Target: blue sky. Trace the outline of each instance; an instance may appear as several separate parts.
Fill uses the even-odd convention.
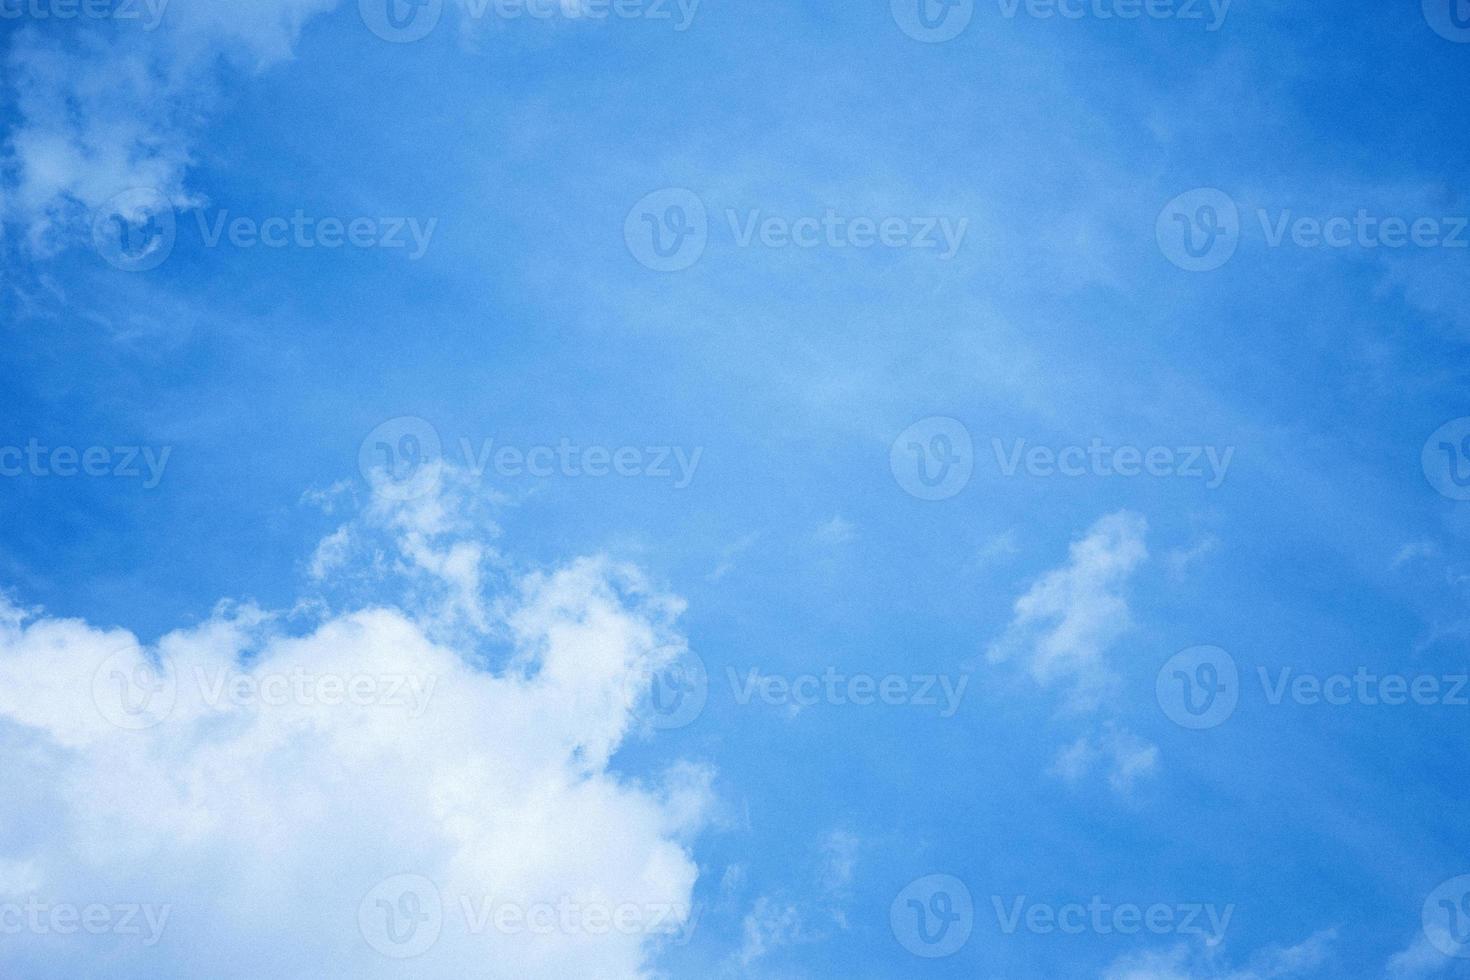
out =
[[[6,976],[585,976],[1218,978],[1470,977],[1470,826],[1461,818],[1470,617],[1470,437],[1465,91],[1470,19],[1464,0],[1320,7],[1256,0],[1046,3],[632,3],[599,21],[573,0],[513,19],[493,3],[391,8],[421,39],[395,35],[380,0],[180,0],[69,18],[59,0],[2,1],[0,350],[0,742],[13,791],[0,804],[0,971]],[[469,928],[465,902],[540,907],[564,898],[660,912],[628,930]],[[346,706],[315,688],[272,702],[265,681],[288,675],[434,683],[418,714],[397,686]],[[167,686],[168,709],[143,719],[108,700],[113,673]],[[438,933],[381,931],[426,885],[442,911]],[[702,707],[661,714],[648,692],[690,683]],[[51,916],[94,905],[110,910],[94,936]],[[1118,909],[1161,910],[1159,928],[1112,929]],[[195,680],[221,672],[250,682],[234,701]],[[1385,676],[1422,694],[1383,704]]]

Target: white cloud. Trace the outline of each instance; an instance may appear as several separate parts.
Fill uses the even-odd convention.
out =
[[[1162,952],[1156,951],[1124,956],[1105,969],[1101,980],[1283,980],[1287,978],[1308,976],[1327,961],[1337,932],[1329,929],[1318,932],[1300,943],[1286,948],[1272,947],[1258,953],[1246,968],[1232,969],[1223,963],[1219,948],[1197,948],[1181,945]]]
[[[16,94],[17,117],[5,147],[16,167],[7,192],[11,218],[28,226],[32,247],[42,254],[55,250],[81,232],[90,212],[118,193],[135,188],[154,188],[182,208],[199,202],[184,183],[198,130],[221,98],[220,73],[256,73],[288,58],[305,21],[336,6],[338,0],[169,0],[151,31],[135,21],[77,19],[66,32],[29,28],[13,31],[4,69]],[[137,7],[156,7],[157,0]]]
[[[25,975],[192,976],[404,976],[403,962],[382,956],[359,923],[359,906],[381,881],[407,872],[432,882],[443,905],[442,933],[410,971],[419,976],[483,975],[641,977],[658,945],[698,921],[690,898],[697,871],[688,849],[708,810],[710,773],[681,764],[655,783],[634,783],[609,769],[612,753],[639,727],[635,703],[647,676],[682,648],[673,624],[682,603],[651,589],[635,570],[599,558],[511,580],[506,592],[478,606],[509,655],[490,670],[459,618],[450,632],[426,587],[409,591],[423,602],[365,605],[321,616],[306,630],[287,631],[283,618],[246,605],[223,604],[202,624],[168,634],[147,651],[130,632],[0,607],[0,749],[7,761],[7,791],[0,799],[0,886],[15,900],[57,904],[138,903],[172,908],[160,942],[150,948],[125,935],[59,937],[36,929],[6,938],[6,964]],[[461,554],[436,538],[413,545],[414,530],[451,528],[453,508],[442,498],[408,517],[391,508],[363,521],[361,533],[385,529],[399,549],[388,567],[441,578],[445,595],[456,597],[477,575],[453,560],[422,562],[402,549]],[[524,909],[578,908],[543,935],[528,927],[499,929],[480,913],[509,903]],[[596,928],[591,910],[632,908],[623,928]]]
[[[794,904],[779,902],[763,895],[743,920],[743,942],[738,957],[741,967],[748,967],[768,954],[773,949],[813,939],[804,924],[802,911]]]
[[[1438,548],[1433,542],[1421,540],[1404,544],[1395,555],[1390,565],[1391,570],[1397,570],[1407,564],[1421,560],[1435,558],[1438,554]]]
[[[1052,773],[1069,782],[1078,782],[1100,764],[1107,768],[1109,784],[1116,792],[1126,793],[1132,789],[1137,780],[1151,775],[1156,771],[1159,751],[1156,746],[1125,730],[1110,725],[1100,734],[1083,736],[1058,754]]]
[[[815,537],[819,544],[830,547],[836,547],[850,542],[856,537],[856,529],[854,525],[839,515],[834,515],[830,520],[820,525],[815,532]]]
[[[1014,604],[1014,617],[1003,636],[989,647],[988,656],[992,663],[1023,656],[1034,679],[1044,686],[1067,685],[1069,706],[1076,711],[1096,709],[1115,678],[1105,654],[1132,626],[1126,590],[1134,570],[1147,559],[1145,519],[1124,510],[1098,520],[1081,539],[1072,543],[1066,564],[1043,575]],[[1085,734],[1060,751],[1049,773],[1070,782],[1078,782],[1102,763],[1107,767],[1110,787],[1121,795],[1130,791],[1137,780],[1156,772],[1158,748],[1110,722],[1097,734]]]
[[[1425,978],[1444,976],[1450,964],[1450,960],[1431,943],[1426,935],[1421,932],[1407,948],[1393,955],[1386,964],[1386,976],[1392,980],[1421,980]]]
[[[1205,534],[1188,547],[1171,549],[1166,555],[1165,560],[1170,576],[1178,581],[1184,579],[1193,566],[1216,551],[1220,543],[1218,538],[1211,534]]]
[[[820,854],[814,889],[805,897],[763,895],[756,899],[743,921],[743,941],[740,949],[727,966],[726,972],[744,976],[752,976],[751,967],[781,947],[826,941],[831,926],[844,931],[850,926],[844,905],[850,898],[861,842],[859,837],[847,830],[835,829],[821,837],[818,848]]]
[[[830,894],[845,894],[852,883],[861,841],[854,833],[839,829],[829,833],[822,842],[823,863],[820,878],[821,887]]]
[[[1067,564],[1045,575],[1014,603],[1014,618],[1003,636],[990,647],[989,656],[993,663],[1019,654],[1026,657],[1031,674],[1041,685],[1069,684],[1073,703],[1084,708],[1095,704],[1112,678],[1104,654],[1132,625],[1125,591],[1132,574],[1148,555],[1145,540],[1148,523],[1140,516],[1123,510],[1100,519],[1081,540],[1072,543]]]
[[[1008,529],[1003,532],[991,538],[979,552],[976,558],[977,564],[982,567],[989,566],[1011,558],[1020,553],[1018,537],[1016,529]]]

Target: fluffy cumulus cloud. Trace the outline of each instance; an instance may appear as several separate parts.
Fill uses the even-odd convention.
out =
[[[413,506],[374,505],[340,537],[372,538],[373,570],[364,573],[350,544],[343,544],[329,574],[403,586],[400,599],[333,609],[317,596],[285,615],[231,602],[146,649],[133,634],[0,604],[0,743],[7,786],[0,803],[0,956],[6,975],[144,977],[355,976],[642,977],[662,944],[685,941],[694,926],[692,841],[708,809],[710,773],[682,763],[655,779],[632,781],[610,765],[618,746],[641,730],[639,703],[649,677],[683,648],[674,623],[681,603],[650,588],[636,570],[594,558],[531,574],[499,573],[497,595],[466,596],[476,583],[448,538],[461,531],[445,493]],[[472,553],[496,564],[490,548]]]

